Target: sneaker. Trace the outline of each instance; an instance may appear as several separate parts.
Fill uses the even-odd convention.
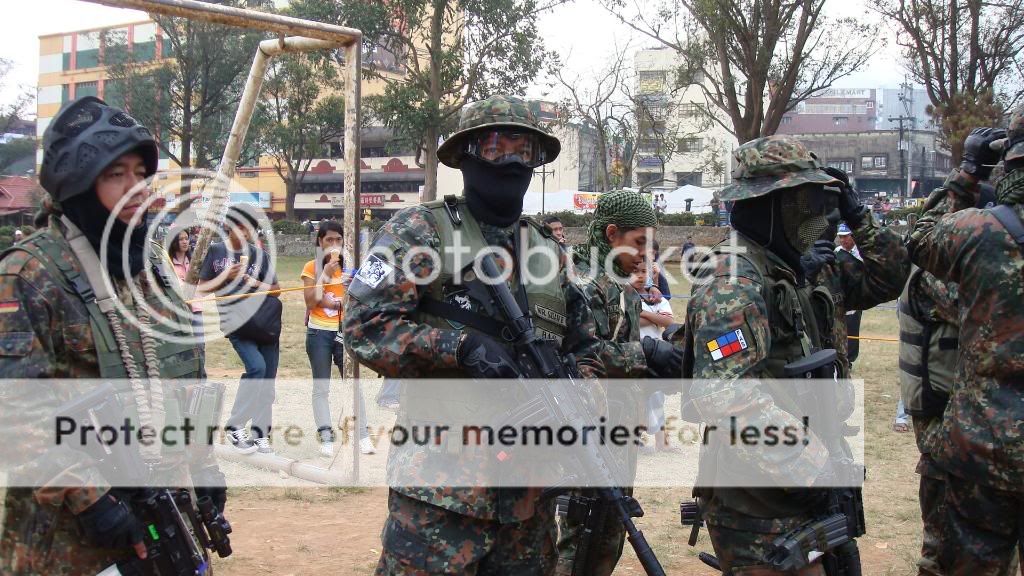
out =
[[[257,450],[257,446],[253,441],[246,430],[242,429],[238,429],[229,432],[227,436],[231,444],[236,451],[242,454],[250,454]]]
[[[260,437],[255,439],[254,443],[258,452],[262,454],[273,454],[274,452],[267,437]]]
[[[377,453],[369,437],[361,439],[359,445],[361,454],[367,455]]]
[[[333,442],[325,441],[320,444],[319,452],[321,457],[330,458],[334,457],[334,446]]]

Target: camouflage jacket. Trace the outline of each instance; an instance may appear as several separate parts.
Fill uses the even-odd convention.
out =
[[[379,270],[386,265],[388,270],[370,281],[363,270],[369,263],[364,262],[350,289],[342,328],[346,343],[361,364],[386,377],[402,378],[408,386],[416,386],[415,378],[429,378],[438,374],[459,371],[457,352],[463,330],[434,327],[417,321],[417,309],[428,287],[407,276],[400,263],[407,259],[409,271],[419,279],[430,278],[437,265],[431,257],[406,257],[410,250],[428,248],[440,254],[443,249],[433,213],[425,206],[416,206],[399,212],[381,228],[374,240],[370,251],[383,250],[391,254],[392,262],[388,264],[376,263]],[[539,489],[519,490],[476,487],[398,488],[402,494],[470,516],[491,519],[525,519],[532,516]],[[568,330],[562,340],[561,353],[575,355],[580,373],[585,378],[603,377],[603,366],[599,357],[600,346],[593,316],[582,295],[563,270],[559,278],[565,297]],[[481,231],[489,244],[513,252],[513,235],[516,226],[501,228],[480,223]],[[473,217],[466,209],[461,214],[463,219]],[[499,259],[499,266],[510,265]]]
[[[937,189],[928,200],[925,213],[918,221],[908,245],[913,262],[942,280],[958,283],[960,342],[953,392],[932,458],[947,472],[1004,490],[1020,492],[1024,480],[1024,388],[1020,384],[1024,375],[1024,261],[1020,248],[989,209],[972,208],[977,184],[957,174],[946,187]],[[1020,217],[1024,210],[1020,204],[1011,206]]]
[[[0,574],[94,574],[126,555],[126,551],[91,548],[83,544],[74,515],[86,509],[110,488],[97,467],[86,465],[79,454],[52,449],[52,424],[45,426],[59,406],[84,392],[73,379],[101,377],[88,309],[78,295],[64,289],[56,271],[25,251],[14,250],[0,261],[0,379],[6,379],[0,392],[0,432],[19,441],[0,444],[0,458],[9,474],[17,476],[24,466],[38,475],[40,469],[54,474],[51,488],[10,488],[5,493],[3,531],[0,541]],[[47,234],[64,248],[59,252],[76,271],[81,268],[54,222],[50,228],[36,234]],[[138,340],[138,329],[129,321],[121,323],[129,342]],[[182,485],[188,485],[187,467],[179,461],[166,461],[160,465],[183,470]],[[201,375],[202,355],[200,348],[191,348],[197,370],[193,377]],[[35,387],[11,379],[50,379]],[[115,281],[115,288],[123,295],[124,281]],[[143,291],[160,290],[143,283]]]
[[[601,341],[600,354],[607,378],[641,378],[646,376],[647,365],[640,341],[639,330],[642,301],[633,286],[619,283],[599,269],[594,271],[582,258],[575,256],[574,260],[577,285],[583,293],[595,320],[596,336]]]
[[[910,263],[906,249],[899,235],[890,229],[877,226],[873,218],[869,217],[860,227],[851,230],[863,260],[858,259],[842,251],[838,253],[835,263],[822,269],[817,278],[817,283],[827,287],[832,294],[836,313],[830,345],[836,349],[848,378],[850,373],[850,366],[847,353],[847,331],[844,316],[848,310],[866,310],[899,297],[909,273]]]

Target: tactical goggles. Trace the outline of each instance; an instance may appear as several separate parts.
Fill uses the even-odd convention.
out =
[[[516,128],[499,128],[474,132],[468,136],[466,146],[466,153],[484,162],[497,166],[518,162],[530,168],[538,167],[545,163],[545,155],[539,135],[528,130]]]

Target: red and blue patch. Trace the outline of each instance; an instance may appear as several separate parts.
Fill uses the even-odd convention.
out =
[[[707,342],[706,345],[714,361],[722,360],[748,348],[748,345],[741,329],[736,329]]]

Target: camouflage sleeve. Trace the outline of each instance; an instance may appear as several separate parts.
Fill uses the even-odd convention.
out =
[[[863,262],[856,261],[856,258],[839,259],[839,276],[847,310],[865,310],[882,303],[896,299],[902,291],[910,270],[910,262],[907,250],[898,234],[888,228],[880,228],[870,215],[861,226],[852,231]]]
[[[425,249],[440,255],[440,242],[430,210],[420,207],[414,207],[399,212],[381,228],[350,286],[343,327],[345,340],[360,362],[376,372],[388,377],[411,377],[428,376],[432,370],[458,367],[456,354],[461,334],[458,330],[440,329],[416,322],[414,318],[426,280],[435,271],[434,258]],[[406,276],[409,271],[415,278]]]
[[[600,378],[606,376],[606,371],[601,356],[603,345],[597,336],[596,321],[583,293],[575,283],[570,281],[566,275],[563,283],[563,291],[566,300],[568,327],[561,351],[563,355],[571,354],[575,356],[580,375],[585,378]]]
[[[59,342],[62,329],[60,313],[50,305],[58,306],[63,297],[62,290],[47,274],[40,262],[24,252],[16,251],[6,257],[0,268],[0,387],[0,435],[18,441],[0,443],[0,462],[9,475],[33,480],[50,479],[48,487],[36,490],[37,500],[56,506],[65,505],[74,513],[82,512],[110,488],[91,460],[66,446],[54,446],[53,415],[61,404],[69,398],[68,391],[54,379],[69,376],[61,373],[55,342]]]
[[[687,329],[692,334],[693,376],[688,395],[683,400],[692,410],[683,409],[698,414],[704,423],[716,426],[718,430],[729,430],[731,417],[735,417],[742,427],[754,426],[763,431],[768,426],[804,426],[797,417],[776,406],[774,399],[762,386],[762,381],[773,378],[764,362],[772,345],[767,306],[761,294],[761,284],[741,270],[734,282],[724,276],[718,276],[703,284],[695,284],[687,310]],[[737,457],[769,473],[776,469],[796,471],[812,480],[826,461],[828,453],[822,442],[816,441],[795,449],[764,451],[761,447],[735,447]]]
[[[953,325],[959,325],[959,316],[957,300],[958,284],[951,282],[944,282],[928,272],[923,272],[916,283],[912,288],[912,296],[917,304],[917,308],[931,319]]]
[[[593,330],[592,339],[599,358],[604,367],[604,375],[609,378],[645,378],[647,371],[646,359],[640,342],[620,342],[613,338],[614,328],[611,324],[610,306],[619,307],[620,302],[609,302],[607,293],[595,279],[581,277],[577,282],[593,318],[593,325],[585,328]],[[623,310],[620,314],[626,314]]]
[[[979,211],[971,208],[974,203],[973,196],[978,190],[978,183],[973,179],[959,173],[947,179],[945,186],[935,189],[926,202],[924,214],[920,217],[907,244],[912,262],[942,280],[958,282],[959,272],[957,265],[961,250],[973,235],[975,223]]]

